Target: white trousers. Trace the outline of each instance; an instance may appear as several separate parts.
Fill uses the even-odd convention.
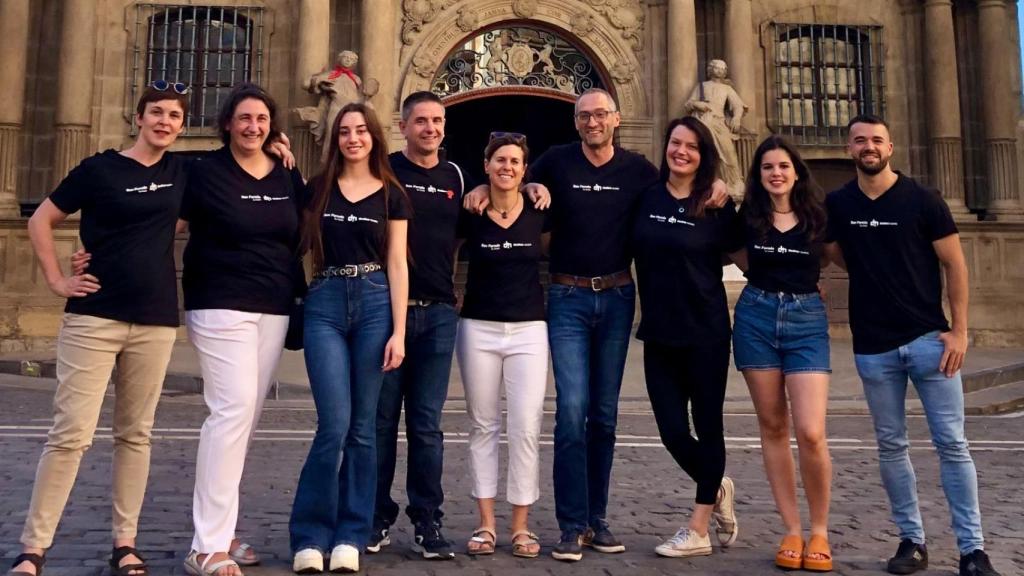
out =
[[[198,354],[204,385],[204,398],[210,413],[201,430],[196,463],[196,479],[193,503],[193,517],[195,532],[192,548],[202,554],[227,551],[235,533],[239,502],[239,486],[250,441],[255,430],[281,355],[289,321],[288,316],[254,313],[217,309],[187,311],[186,318],[189,337]]]
[[[469,443],[474,498],[496,498],[499,475],[499,440],[501,425],[501,389],[504,384],[507,409],[508,465],[506,492],[507,500],[514,505],[530,505],[539,498],[539,444],[548,367],[548,348],[547,325],[542,321],[520,322],[499,322],[469,319],[461,319],[458,327],[456,351],[465,391],[467,410],[472,425]]]

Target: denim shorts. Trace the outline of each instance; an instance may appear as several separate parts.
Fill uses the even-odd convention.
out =
[[[828,331],[828,320],[824,304],[818,293],[798,294],[768,292],[747,284],[735,306],[733,338],[734,359],[738,370],[753,369],[781,369],[784,374],[807,372],[830,373],[830,343]]]

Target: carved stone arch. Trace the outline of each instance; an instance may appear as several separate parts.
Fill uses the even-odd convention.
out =
[[[538,24],[585,48],[595,65],[602,69],[602,75],[611,81],[608,87],[616,98],[624,121],[650,118],[650,98],[643,84],[639,56],[640,31],[643,25],[643,13],[638,3],[625,2],[613,9],[602,10],[589,2],[577,0],[473,0],[460,2],[443,2],[439,7],[442,12],[429,22],[423,22],[419,33],[411,35],[401,52],[399,101],[412,92],[429,89],[431,81],[448,54],[462,42],[478,34],[480,30],[502,23],[519,24]]]

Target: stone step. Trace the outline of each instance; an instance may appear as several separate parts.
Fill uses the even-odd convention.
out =
[[[963,386],[965,393],[969,393],[1006,384],[1024,380],[1024,357],[1021,361],[967,373],[963,377]]]
[[[981,414],[997,414],[1009,412],[1024,408],[1024,379],[1017,381],[993,386],[965,394],[965,413],[974,415]]]

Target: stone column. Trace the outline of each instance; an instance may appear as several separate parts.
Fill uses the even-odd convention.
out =
[[[297,106],[315,106],[317,98],[304,89],[304,84],[324,67],[331,64],[330,45],[330,0],[300,0],[296,47],[297,49],[294,81],[295,91],[295,102]],[[301,172],[308,177],[318,169],[320,150],[317,146],[307,124],[295,121],[291,127],[293,151]]]
[[[0,69],[0,218],[16,218],[21,215],[17,195],[17,179],[23,120],[29,25],[29,0],[1,0],[0,5],[0,58],[2,62]]]
[[[950,209],[956,215],[969,215],[965,200],[959,92],[953,16],[951,0],[926,0],[924,10],[924,56],[925,96],[927,104],[927,125],[929,137],[929,171],[932,184],[940,190]]]
[[[739,139],[736,143],[738,158],[742,173],[749,166],[757,145],[757,133],[760,121],[757,115],[756,79],[755,66],[759,60],[754,44],[755,34],[752,17],[751,0],[726,0],[725,27],[725,58],[729,68],[729,75],[737,92],[748,107],[743,119]]]
[[[360,59],[362,76],[364,83],[373,78],[379,83],[379,91],[370,100],[384,126],[391,126],[392,116],[397,107],[395,100],[395,80],[398,54],[397,41],[397,23],[400,19],[397,0],[362,0],[361,12],[362,18]]]
[[[61,43],[59,53],[59,69],[58,92],[55,116],[55,151],[53,173],[54,187],[88,154],[91,123],[93,86],[97,32],[96,11],[96,0],[65,0],[62,4]]]
[[[1015,148],[1015,132],[1017,103],[1013,97],[1010,66],[1012,50],[1017,49],[1012,44],[1007,26],[1009,15],[1005,0],[978,0],[981,85],[983,97],[981,101],[985,138],[989,195],[988,211],[1000,220],[1011,220],[1024,219],[1017,187],[1017,170]]]
[[[698,81],[698,68],[696,18],[694,0],[669,0],[666,42],[667,50],[667,87],[666,112],[668,120],[682,115],[683,107]]]

